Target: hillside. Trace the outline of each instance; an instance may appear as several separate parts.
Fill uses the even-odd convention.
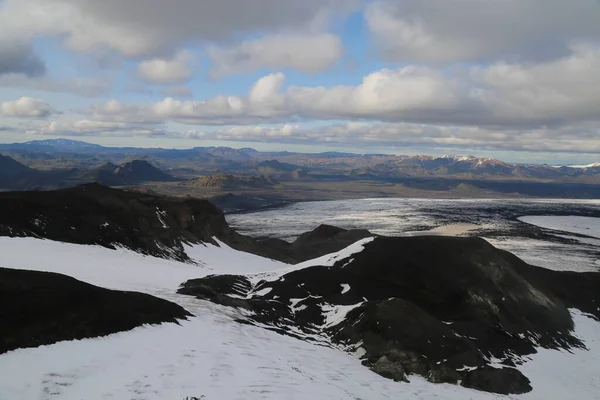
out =
[[[135,160],[117,166],[109,162],[103,164],[99,167],[86,172],[83,176],[84,180],[90,180],[104,185],[113,186],[120,186],[140,184],[146,182],[172,182],[178,179],[169,174],[162,171],[145,160]]]
[[[0,155],[0,189],[19,189],[34,186],[43,180],[43,173],[34,169],[28,167],[7,156]]]
[[[22,176],[28,174],[33,174],[38,172],[22,164],[7,156],[0,155],[0,176],[5,177],[17,177]]]
[[[226,190],[245,189],[260,189],[271,188],[279,183],[269,176],[256,176],[238,175],[224,174],[220,173],[200,178],[193,182],[192,185],[200,187],[224,189]]]

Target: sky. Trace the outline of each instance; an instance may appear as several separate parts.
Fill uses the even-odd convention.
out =
[[[102,0],[0,0],[0,142],[21,142],[35,139],[63,137],[108,145],[179,148],[210,145],[313,152],[328,150],[409,154],[469,154],[494,156],[508,161],[586,163],[600,160],[600,0]]]

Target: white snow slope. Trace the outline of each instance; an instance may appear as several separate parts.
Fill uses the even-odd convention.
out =
[[[316,345],[252,326],[236,323],[233,319],[239,316],[235,310],[174,293],[178,285],[188,279],[215,273],[239,273],[252,274],[289,270],[291,266],[234,250],[225,246],[190,246],[186,251],[202,265],[197,266],[145,256],[126,250],[111,250],[96,246],[84,246],[27,238],[0,238],[0,267],[59,272],[107,288],[145,292],[179,303],[196,316],[184,323],[142,327],[101,338],[62,342],[33,349],[21,349],[0,355],[0,400],[68,399],[79,400],[108,399],[179,400],[193,396],[207,400],[298,399],[374,400],[381,399],[589,399],[600,398],[600,324],[574,311],[577,334],[586,341],[590,351],[559,352],[542,350],[521,368],[532,381],[534,392],[521,396],[504,397],[446,384],[432,384],[417,376],[410,376],[411,384],[399,383],[380,377],[361,365],[356,357],[335,349]],[[328,259],[349,257],[363,246],[358,245]]]

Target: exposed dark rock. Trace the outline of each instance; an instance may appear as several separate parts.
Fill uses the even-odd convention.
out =
[[[19,348],[34,347],[55,343],[60,341],[98,337],[129,330],[145,324],[157,324],[185,319],[191,315],[178,305],[146,294],[110,290],[94,286],[63,275],[45,272],[16,270],[0,268],[0,354]]]
[[[187,198],[171,198],[154,196],[137,192],[113,189],[96,184],[89,184],[72,188],[46,192],[14,192],[0,193],[0,236],[32,236],[79,244],[96,244],[111,248],[122,246],[146,254],[183,260],[189,260],[183,249],[183,242],[214,242],[212,238],[229,229],[222,212],[206,200]]]
[[[283,240],[273,238],[259,239],[255,239],[235,233],[231,230],[224,232],[219,238],[235,249],[260,255],[269,258],[293,264],[299,263],[341,250],[361,239],[373,236],[368,230],[348,230],[326,225],[321,225],[314,230],[304,234],[292,243],[287,242]]]
[[[296,259],[300,261],[304,261],[312,259],[325,254],[336,252],[360,240],[374,235],[367,230],[359,229],[348,230],[328,225],[323,224],[312,231],[302,234],[292,245],[298,252]]]
[[[179,291],[225,305],[243,308],[252,312],[248,320],[279,332],[310,340],[327,340],[352,350],[361,347],[365,352],[363,363],[378,373],[396,380],[403,380],[403,375],[419,374],[434,382],[458,383],[471,388],[505,394],[531,391],[529,380],[515,366],[521,363],[521,357],[536,352],[535,347],[556,348],[584,348],[585,344],[572,334],[573,322],[567,307],[575,307],[598,316],[597,302],[600,291],[600,274],[589,273],[583,274],[557,272],[531,266],[509,253],[495,248],[481,238],[421,237],[376,238],[361,252],[338,262],[332,267],[318,266],[292,271],[273,281],[260,281],[253,287],[251,281],[241,276],[213,277],[187,281]],[[303,235],[300,245],[346,233],[336,228],[324,226],[309,235]]]
[[[371,368],[374,372],[387,378],[393,379],[395,381],[399,381],[408,382],[405,370],[402,364],[398,362],[394,362],[389,360],[386,355],[382,355],[375,363]]]

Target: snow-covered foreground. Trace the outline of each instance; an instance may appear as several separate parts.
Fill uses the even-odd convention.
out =
[[[196,316],[187,322],[140,327],[134,330],[100,338],[58,343],[33,349],[23,349],[0,355],[0,400],[52,399],[143,399],[178,400],[193,396],[208,400],[245,399],[489,399],[506,398],[453,385],[435,385],[412,375],[410,384],[399,383],[380,377],[361,365],[357,358],[336,349],[315,345],[253,326],[236,323],[233,318],[240,317],[235,310],[174,293],[179,284],[188,279],[215,273],[269,274],[291,269],[289,265],[236,251],[224,246],[193,246],[186,250],[201,266],[143,256],[127,250],[111,250],[96,246],[82,246],[28,238],[0,238],[0,266],[5,267],[59,272],[96,285],[114,289],[133,290],[149,293],[177,302]],[[586,343],[591,351],[558,352],[542,350],[521,368],[532,381],[534,392],[510,399],[600,399],[600,324],[574,311],[577,333]],[[343,259],[360,250],[362,243],[319,261]]]

